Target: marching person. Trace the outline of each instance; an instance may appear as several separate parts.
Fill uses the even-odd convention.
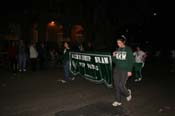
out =
[[[62,83],[66,83],[67,81],[71,79],[71,80],[72,80],[76,79],[73,77],[71,78],[69,72],[70,74],[69,69],[69,56],[70,48],[68,42],[64,42],[64,49],[62,57],[64,70],[64,80],[61,80]]]
[[[137,82],[142,80],[142,69],[144,66],[145,60],[147,55],[146,54],[143,50],[140,50],[142,49],[138,46],[137,45],[136,50],[133,54],[135,58],[134,69],[134,78],[135,80],[133,81]]]
[[[132,70],[134,62],[134,59],[132,49],[128,46],[126,44],[126,39],[123,35],[121,38],[120,36],[117,40],[118,49],[115,52],[114,50],[112,60],[115,64],[115,67],[113,71],[113,76],[115,91],[115,100],[112,104],[114,107],[122,105],[122,101],[121,100],[122,96],[126,97],[126,100],[129,101],[132,99],[131,92],[131,90],[126,88],[126,83],[129,77],[132,76]]]

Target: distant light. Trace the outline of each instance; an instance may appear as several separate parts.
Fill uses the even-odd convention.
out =
[[[49,21],[49,26],[55,26],[55,21],[51,21],[50,23]]]
[[[53,21],[51,21],[51,24],[55,24],[55,22]]]
[[[153,13],[154,16],[158,15],[156,14],[158,13]]]

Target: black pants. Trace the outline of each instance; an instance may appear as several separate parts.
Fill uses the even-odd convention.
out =
[[[10,69],[13,73],[17,73],[17,62],[16,58],[10,58]]]
[[[37,67],[37,58],[32,58],[30,59],[31,61],[31,65],[32,71],[36,71]]]
[[[113,76],[115,91],[115,97],[117,102],[121,102],[122,96],[127,97],[129,96],[129,93],[127,88],[126,87],[126,83],[128,79],[128,76],[127,71],[120,70],[116,68],[113,70]]]
[[[40,57],[39,59],[39,63],[40,69],[45,69],[46,67],[46,61],[44,57]]]

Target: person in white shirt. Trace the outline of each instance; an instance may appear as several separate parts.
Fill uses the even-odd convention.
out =
[[[145,60],[147,55],[146,54],[143,50],[140,50],[142,49],[138,46],[137,45],[136,50],[133,54],[135,58],[135,62],[133,70],[134,71],[133,75],[134,73],[134,81],[137,82],[142,80],[142,69],[144,66]]]
[[[38,52],[36,48],[36,44],[34,42],[30,45],[29,49],[29,53],[31,54],[29,54],[32,68],[33,71],[36,71],[37,61],[38,56]]]

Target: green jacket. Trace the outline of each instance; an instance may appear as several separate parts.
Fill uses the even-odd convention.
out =
[[[134,58],[132,49],[130,47],[126,46],[125,48],[118,48],[116,52],[115,56],[112,57],[113,64],[114,62],[115,64],[115,65],[118,69],[123,70],[130,72],[132,72],[132,70],[134,63]]]

